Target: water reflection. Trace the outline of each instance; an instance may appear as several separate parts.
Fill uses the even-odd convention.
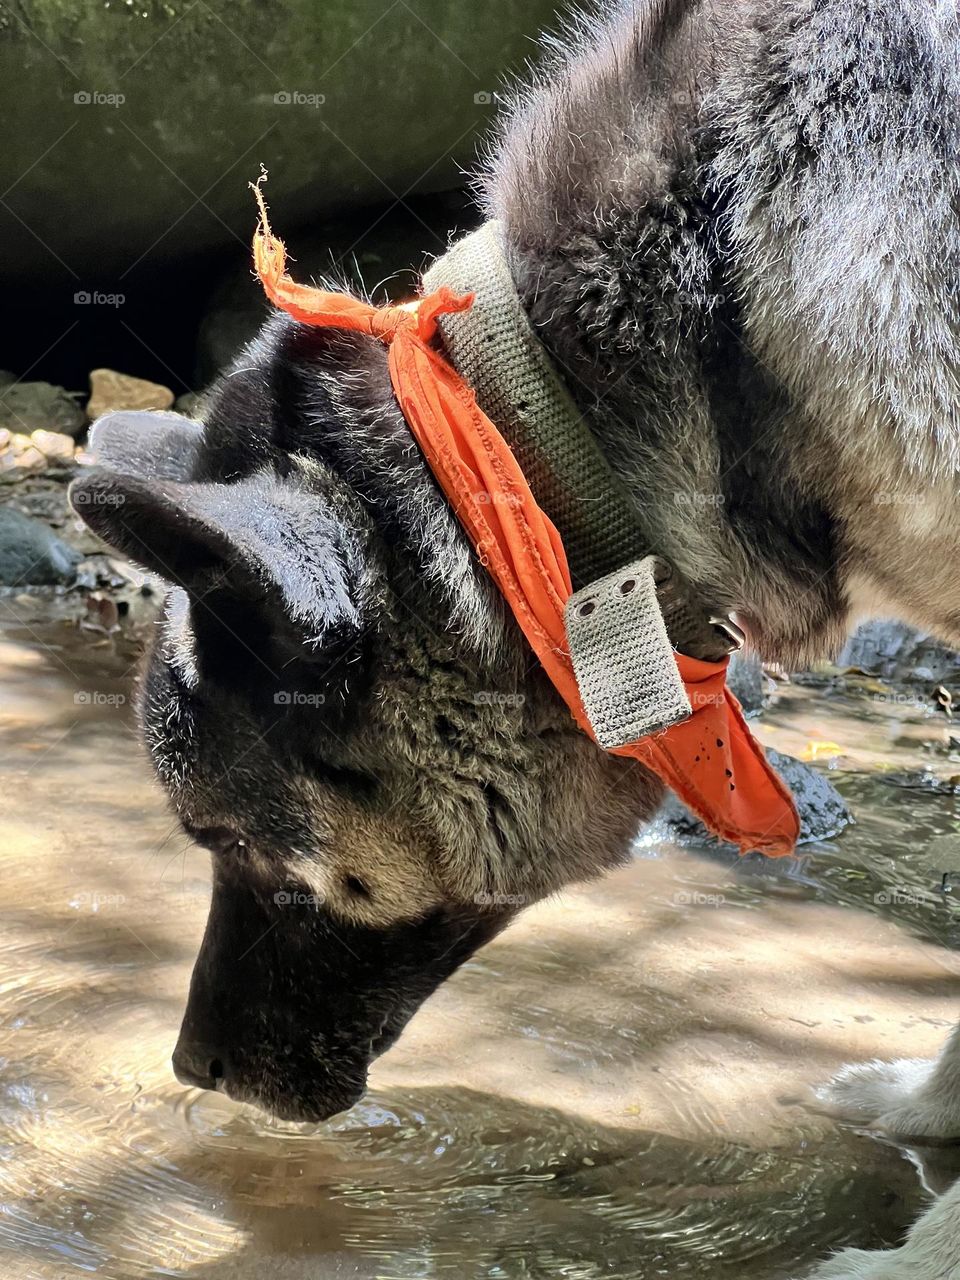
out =
[[[952,787],[913,784],[919,764],[946,780],[954,767],[943,723],[914,706],[879,706],[846,691],[785,690],[764,731],[774,746],[799,754],[808,738],[842,745],[832,777],[856,811],[857,825],[794,865],[736,862],[701,849],[645,843],[631,867],[534,909],[444,986],[373,1072],[371,1095],[350,1113],[320,1127],[284,1125],[176,1083],[168,1066],[208,900],[207,858],[180,837],[136,750],[128,703],[131,650],[88,637],[19,605],[0,633],[3,810],[0,827],[3,933],[0,948],[0,1241],[2,1274],[50,1280],[84,1272],[106,1277],[532,1277],[732,1277],[784,1280],[837,1243],[891,1243],[923,1202],[915,1168],[898,1153],[840,1128],[808,1107],[808,1088],[848,1060],[933,1054],[949,1030],[959,990],[956,897],[934,889],[960,858],[957,798]],[[955,1152],[917,1155],[930,1187],[956,1176]]]

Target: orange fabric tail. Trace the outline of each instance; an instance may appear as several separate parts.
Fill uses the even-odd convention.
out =
[[[388,344],[390,377],[401,410],[440,485],[546,671],[585,734],[593,735],[583,708],[566,641],[564,607],[573,589],[559,532],[536,501],[509,446],[479,406],[471,389],[433,345],[439,315],[469,309],[474,296],[458,297],[445,288],[412,304],[379,308],[345,295],[296,284],[285,272],[284,244],[272,235],[259,184],[254,187],[262,215],[253,246],[256,271],[270,300],[303,323],[363,332]],[[778,856],[793,853],[800,826],[793,800],[748,729],[736,700],[725,686],[727,663],[710,664],[677,654],[678,666],[694,710],[689,720],[613,753],[640,760],[663,779],[715,834],[741,848]]]

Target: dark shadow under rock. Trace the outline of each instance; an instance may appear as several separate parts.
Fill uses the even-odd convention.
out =
[[[765,702],[765,678],[760,657],[755,654],[746,654],[738,652],[733,654],[728,671],[727,684],[739,702],[745,714],[749,716],[761,712]]]
[[[935,638],[904,623],[891,620],[873,620],[862,625],[848,640],[838,660],[838,667],[852,666],[875,673],[888,680],[913,680],[927,682],[949,682],[960,678],[960,655],[939,643]]]
[[[767,747],[767,756],[793,794],[800,817],[800,844],[831,839],[855,820],[843,799],[829,781],[810,765]],[[656,820],[666,826],[671,838],[707,843],[718,848],[734,850],[734,846],[718,840],[704,826],[672,793],[661,807]]]

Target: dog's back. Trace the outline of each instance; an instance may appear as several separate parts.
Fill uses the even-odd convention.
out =
[[[490,911],[490,900],[524,903],[616,864],[660,797],[656,780],[581,735],[535,664],[417,450],[391,391],[386,350],[376,338],[328,334],[276,318],[218,386],[201,434],[167,425],[155,457],[122,427],[108,449],[109,468],[80,487],[80,509],[95,528],[176,585],[140,699],[146,742],[185,827],[215,850],[214,902],[178,1056],[184,1078],[206,1083],[212,1042],[233,1091],[287,1115],[328,1115],[358,1096],[370,1057],[390,1043],[421,1000],[514,910]],[[956,528],[958,313],[956,6],[846,0],[680,3],[620,5],[604,27],[586,26],[517,105],[482,179],[488,211],[502,221],[515,282],[536,329],[632,499],[651,545],[705,595],[738,614],[771,657],[822,651],[844,634],[855,590],[882,592],[895,610],[960,641]],[[275,887],[295,885],[315,904],[310,914],[278,909]],[[237,940],[263,932],[271,946],[250,953]]]
[[[769,654],[795,663],[838,645],[854,604],[902,613],[956,641],[960,638],[951,585],[953,473],[958,463],[958,339],[960,78],[956,5],[924,0],[718,0],[620,4],[605,25],[582,21],[573,40],[561,39],[534,87],[520,96],[482,181],[487,210],[508,227],[515,273],[529,310],[606,449],[628,477],[648,520],[650,536],[690,577],[746,614],[754,637]]]

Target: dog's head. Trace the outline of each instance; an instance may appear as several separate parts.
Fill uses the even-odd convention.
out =
[[[171,585],[164,614],[140,684],[139,720],[155,769],[186,830],[213,853],[213,898],[174,1064],[181,1081],[223,1089],[286,1118],[322,1119],[354,1103],[363,1091],[369,1061],[392,1043],[417,1006],[461,963],[526,905],[570,880],[593,875],[620,858],[657,792],[643,771],[600,753],[578,732],[489,597],[467,546],[406,437],[404,453],[415,458],[404,503],[419,510],[417,538],[383,526],[386,502],[365,504],[357,488],[307,449],[278,448],[277,420],[292,415],[286,391],[276,386],[277,350],[265,341],[248,363],[242,396],[229,378],[211,406],[205,428],[173,416],[116,414],[97,426],[92,446],[99,465],[73,487],[74,508],[108,541]],[[448,589],[458,567],[471,577],[472,605],[451,603]],[[246,432],[243,464],[226,459],[223,441]],[[427,548],[427,508],[439,522]]]

